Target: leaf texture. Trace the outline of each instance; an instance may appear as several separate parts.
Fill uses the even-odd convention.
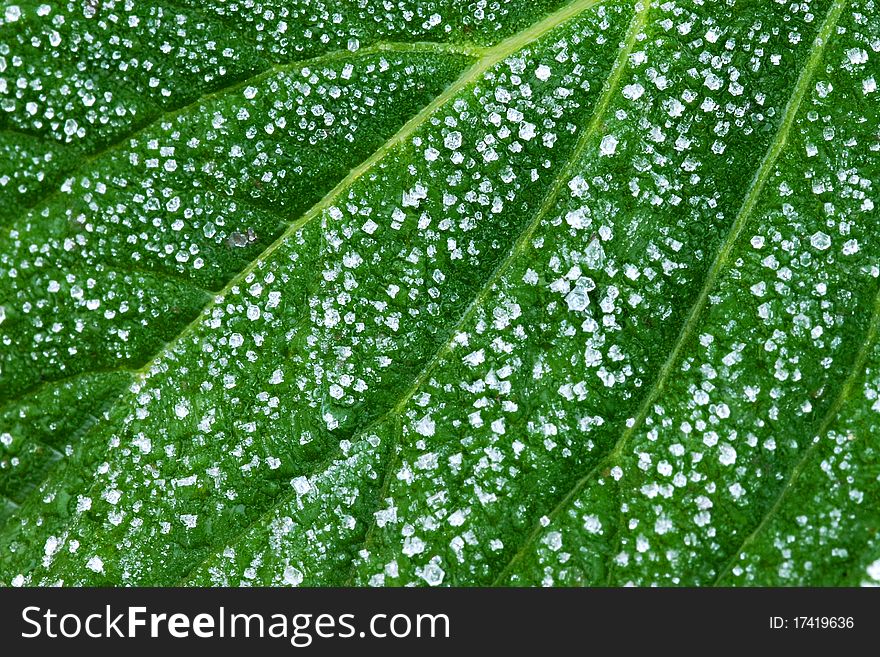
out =
[[[875,207],[880,168],[880,21],[875,0],[781,2],[609,1],[470,3],[442,0],[407,3],[141,3],[5,4],[0,12],[0,443],[0,583],[19,585],[848,585],[880,582],[880,374],[879,218]]]

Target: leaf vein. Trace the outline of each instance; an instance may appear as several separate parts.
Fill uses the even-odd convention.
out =
[[[613,95],[618,88],[627,59],[644,24],[650,5],[650,0],[642,0],[642,9],[636,13],[632,20],[626,36],[624,46],[620,51],[597,102],[590,121],[581,134],[566,163],[560,170],[540,209],[532,220],[525,227],[507,256],[501,261],[451,330],[449,339],[444,346],[426,366],[399,402],[375,424],[379,424],[389,415],[399,415],[403,408],[452,349],[452,338],[471,318],[495,287],[508,266],[525,251],[527,243],[541,222],[551,211],[568,179],[573,173],[581,155],[597,132]],[[385,495],[393,467],[391,463],[386,470],[380,500]],[[391,446],[392,460],[398,444],[396,444]],[[363,544],[369,545],[370,531]]]
[[[787,141],[787,137],[816,68],[821,60],[825,45],[830,37],[847,0],[835,0],[834,4],[830,7],[817,36],[812,45],[811,52],[796,82],[791,96],[788,101],[779,126],[750,184],[744,200],[719,251],[716,256],[696,300],[691,308],[669,355],[663,364],[651,387],[643,398],[636,415],[624,430],[610,451],[600,459],[596,466],[580,478],[548,515],[551,520],[561,512],[608,463],[621,455],[629,440],[646,420],[652,406],[655,402],[672,372],[684,347],[696,328],[707,303],[710,291],[719,278],[730,254],[758,201],[764,186]],[[499,576],[498,583],[506,576],[540,533],[541,528],[538,524]],[[609,568],[609,585],[613,574],[613,568]]]
[[[195,330],[207,317],[211,308],[221,301],[234,287],[240,283],[289,239],[316,218],[368,171],[386,156],[393,147],[403,142],[443,105],[493,66],[531,41],[603,0],[578,0],[510,38],[487,50],[483,57],[470,67],[442,93],[415,115],[369,157],[356,167],[321,199],[285,230],[247,266],[229,280],[214,298],[192,322],[183,328],[179,335],[137,372],[144,379],[156,362],[186,335]]]
[[[728,561],[720,570],[712,586],[719,586],[725,575],[730,572],[745,550],[778,512],[787,497],[793,489],[799,477],[808,463],[810,457],[820,443],[820,439],[828,430],[853,392],[856,383],[865,370],[870,351],[875,345],[880,332],[880,288],[878,288],[869,325],[862,342],[861,346],[854,359],[850,373],[844,382],[837,397],[820,423],[811,443],[792,469],[787,480],[781,489],[775,500],[756,527],[744,540]]]
[[[619,80],[623,67],[619,65],[625,58],[633,44],[628,42],[628,50],[622,52],[609,77],[605,89],[599,99],[593,117],[575,145],[567,163],[556,176],[554,183],[536,215],[524,228],[511,250],[500,262],[448,333],[448,337],[434,356],[421,370],[394,406],[358,433],[363,435],[392,416],[397,415],[451,349],[452,338],[461,326],[466,323],[492,290],[505,269],[524,249],[528,239],[552,207],[574,163],[600,125],[602,115]],[[478,63],[463,74],[463,81],[454,84],[438,98],[444,97],[442,103],[435,102],[428,116],[476,78],[520,47],[524,37],[516,35],[507,41],[516,42],[516,47],[509,45],[497,51],[489,63]],[[549,17],[564,16],[553,21],[546,19],[535,25],[544,26],[526,40],[532,40],[597,4],[600,0],[583,0],[575,4],[580,8],[576,11],[571,11],[571,6]],[[292,493],[281,497],[252,522],[240,528],[229,543],[234,542],[251,528],[292,499]],[[390,464],[384,475],[382,489],[387,488]],[[536,26],[532,26],[520,34],[533,33]],[[304,222],[314,213],[314,208],[300,221]],[[199,564],[184,575],[184,579],[201,565]],[[397,444],[390,446],[391,459]],[[645,0],[646,7],[650,0]],[[634,25],[639,15],[634,18]]]
[[[121,368],[99,369],[95,369],[87,371],[68,373],[56,378],[42,380],[16,394],[15,396],[5,399],[0,406],[0,413],[6,412],[9,408],[25,401],[27,397],[36,397],[49,387],[64,385],[77,379],[122,373],[132,374],[135,370],[129,368],[119,367]]]
[[[458,47],[437,42],[414,42],[410,43],[382,42],[353,52],[348,50],[335,50],[313,57],[285,63],[272,64],[244,76],[230,76],[223,85],[207,93],[197,96],[181,105],[160,112],[133,123],[131,129],[120,133],[97,150],[82,157],[73,168],[62,174],[65,178],[75,177],[79,172],[89,170],[95,161],[123,145],[132,138],[160,123],[190,110],[202,103],[230,94],[243,87],[278,73],[296,70],[305,66],[377,54],[384,52],[454,54],[474,57],[476,53],[481,52],[480,48],[464,46]],[[21,208],[26,212],[31,211],[43,205],[63,192],[60,186],[48,188],[47,193],[37,197]],[[37,138],[47,140],[43,135],[31,134],[16,126],[6,126],[2,130],[24,134]]]

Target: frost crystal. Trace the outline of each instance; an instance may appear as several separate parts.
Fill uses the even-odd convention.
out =
[[[608,156],[613,155],[616,151],[617,146],[619,142],[617,138],[613,135],[606,135],[601,139],[600,151],[603,156]]]

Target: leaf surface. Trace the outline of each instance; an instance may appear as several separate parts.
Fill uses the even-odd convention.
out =
[[[489,8],[438,0],[390,10],[382,3],[273,2],[257,10],[223,3],[6,4],[0,14],[0,342],[0,496],[0,582],[13,584],[444,585],[855,585],[880,579],[878,444],[880,325],[878,231],[880,24],[874,0],[805,2],[510,2]]]

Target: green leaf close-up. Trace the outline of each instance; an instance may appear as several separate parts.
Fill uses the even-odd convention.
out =
[[[880,586],[880,2],[874,0],[1,0],[0,5],[0,585],[249,586]]]

